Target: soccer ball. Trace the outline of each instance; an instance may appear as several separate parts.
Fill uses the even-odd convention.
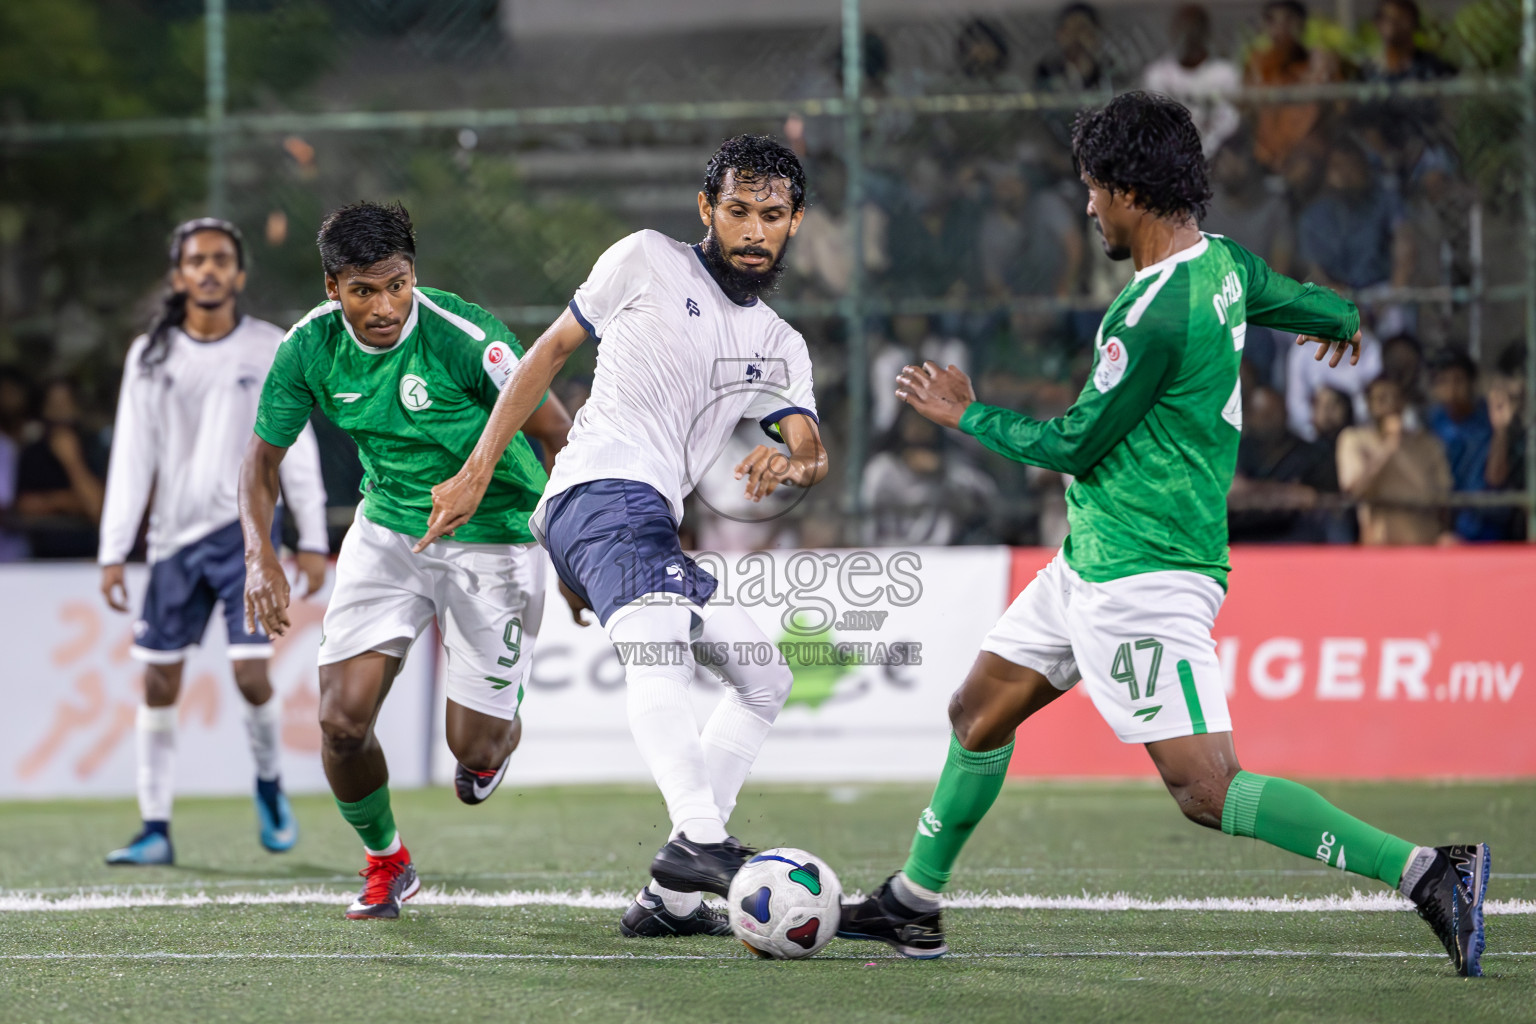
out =
[[[745,864],[734,877],[727,898],[727,909],[733,933],[752,951],[764,959],[795,959],[813,956],[835,935],[840,919],[841,885],[835,873],[825,862],[804,851],[792,848],[778,848],[760,852]]]

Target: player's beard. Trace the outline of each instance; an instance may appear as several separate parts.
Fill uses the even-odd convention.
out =
[[[775,290],[787,266],[785,259],[789,245],[787,236],[784,245],[770,266],[760,271],[743,270],[731,264],[711,226],[700,246],[707,266],[721,288],[732,301],[741,302],[760,297]],[[764,256],[772,258],[772,254],[764,247],[750,246],[731,252]]]
[[[1132,252],[1130,246],[1118,245],[1112,245],[1104,234],[1101,222],[1094,218],[1095,227],[1100,235],[1102,248],[1110,259],[1116,261],[1124,261],[1132,258]]]

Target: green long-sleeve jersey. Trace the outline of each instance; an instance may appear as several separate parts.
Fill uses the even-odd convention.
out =
[[[1089,582],[1103,582],[1150,571],[1183,570],[1209,575],[1225,587],[1228,570],[1226,497],[1233,481],[1242,414],[1239,368],[1247,323],[1339,340],[1351,338],[1360,326],[1356,306],[1327,289],[1300,283],[1272,271],[1260,258],[1222,236],[1205,235],[1200,242],[1136,273],[1105,314],[1098,333],[1093,371],[1079,398],[1063,416],[1045,421],[977,402],[968,406],[959,428],[1010,459],[1072,475],[1067,497],[1070,532],[1063,551],[1069,565]]]

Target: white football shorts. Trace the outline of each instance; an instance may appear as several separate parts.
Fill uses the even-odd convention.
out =
[[[983,642],[981,649],[1042,673],[1055,688],[1065,691],[1082,679],[1097,710],[1123,742],[1141,744],[1175,737],[1231,731],[1222,672],[1212,636],[1213,623],[1225,596],[1222,587],[1209,576],[1187,571],[1152,571],[1102,583],[1085,582],[1059,553],[1015,599]]]
[[[517,713],[543,613],[547,557],[537,544],[470,544],[440,538],[419,555],[411,552],[416,540],[371,522],[359,512],[342,545],[337,562],[335,587],[324,618],[319,664],[332,664],[372,650],[404,658],[410,647],[436,617],[444,646],[446,696],[461,706],[510,721]]]

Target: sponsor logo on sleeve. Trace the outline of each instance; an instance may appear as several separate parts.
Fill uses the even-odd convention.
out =
[[[519,361],[516,355],[508,344],[500,340],[490,342],[484,351],[483,358],[483,368],[495,383],[498,389],[504,388],[510,379]]]
[[[1124,343],[1119,337],[1110,337],[1099,346],[1099,359],[1093,375],[1094,385],[1100,393],[1106,393],[1120,382],[1128,366],[1128,354]]]

